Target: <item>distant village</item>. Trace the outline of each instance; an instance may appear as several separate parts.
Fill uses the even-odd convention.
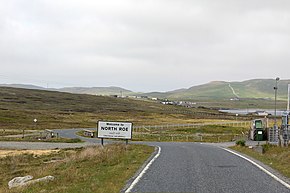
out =
[[[173,105],[180,106],[188,108],[192,108],[196,107],[197,103],[196,102],[184,101],[171,101],[168,99],[162,99],[154,97],[144,96],[132,96],[114,95],[110,95],[110,97],[119,98],[125,98],[149,100],[155,101],[160,103],[164,105]],[[253,112],[249,112],[245,114],[249,114],[259,116],[267,116],[272,114],[262,110],[257,110]],[[231,98],[230,101],[239,101],[240,99],[236,97],[237,98]],[[221,112],[223,112],[222,110]]]
[[[161,99],[154,97],[153,98],[146,96],[126,96],[114,95],[110,95],[111,97],[120,98],[125,98],[138,99],[142,99],[155,101],[159,102],[164,105],[173,105],[185,107],[190,108],[195,107],[196,103],[197,104],[196,102],[182,101],[171,101],[167,99]]]

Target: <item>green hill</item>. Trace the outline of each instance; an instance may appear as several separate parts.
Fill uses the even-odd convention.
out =
[[[202,100],[223,99],[228,100],[226,99],[239,98],[253,98],[274,99],[274,93],[275,79],[255,79],[253,80],[249,80],[241,82],[229,82],[217,81],[211,82],[207,84],[196,86],[194,86],[188,89],[184,89],[177,91],[168,92],[162,93],[147,93],[148,96],[155,97],[174,99],[187,99]],[[278,99],[283,100],[287,100],[287,92],[288,84],[290,84],[290,80],[280,80],[278,84]]]
[[[180,89],[172,91],[166,92],[137,93],[123,88],[117,87],[68,87],[57,89],[38,87],[31,85],[2,85],[2,86],[33,89],[58,91],[79,94],[102,95],[106,96],[115,95],[131,96],[133,95],[142,96],[146,96],[160,98],[166,98],[174,100],[206,100],[228,100],[233,98],[254,99],[274,99],[274,93],[275,79],[254,79],[241,82],[235,82],[215,81],[205,84],[191,87],[187,89]],[[289,83],[290,85],[290,80],[280,80],[278,86],[278,100],[287,100],[287,87]]]

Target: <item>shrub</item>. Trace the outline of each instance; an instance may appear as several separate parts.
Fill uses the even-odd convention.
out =
[[[277,147],[274,145],[272,145],[268,143],[267,144],[263,144],[262,146],[263,150],[263,153],[267,152],[268,150],[274,147]]]
[[[238,140],[237,142],[236,140],[236,145],[238,145],[244,147],[246,142],[244,141],[246,140]]]

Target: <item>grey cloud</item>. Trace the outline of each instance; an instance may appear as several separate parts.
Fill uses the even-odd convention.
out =
[[[114,85],[121,86],[138,91],[167,90],[190,86],[215,80],[242,80],[251,78],[278,76],[289,78],[286,70],[288,66],[290,45],[290,2],[285,0],[221,0],[217,1],[207,0],[192,1],[188,0],[130,0],[86,1],[72,0],[68,1],[44,0],[12,0],[0,2],[0,57],[1,73],[8,76],[25,71],[28,77],[39,75],[45,80],[56,80],[60,82],[69,82],[73,85],[92,86]]]

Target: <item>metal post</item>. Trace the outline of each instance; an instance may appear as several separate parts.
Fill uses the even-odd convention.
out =
[[[290,103],[289,105],[290,95],[290,84],[288,84],[288,97],[287,108],[287,112],[289,112],[289,111],[290,106],[289,108]]]
[[[105,139],[101,138],[101,145],[104,146],[104,140]]]
[[[274,126],[276,129],[277,125],[277,118],[276,120],[277,112],[277,97],[278,83],[279,79],[280,80],[278,76],[276,79],[276,83],[274,88],[275,92],[275,106],[274,117],[275,115],[274,120]]]

